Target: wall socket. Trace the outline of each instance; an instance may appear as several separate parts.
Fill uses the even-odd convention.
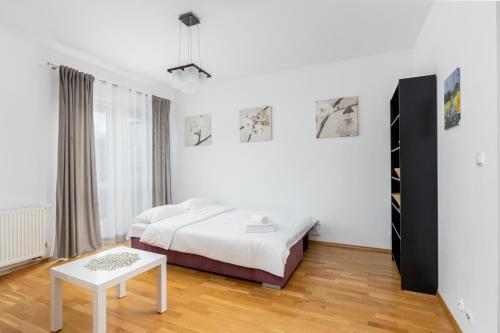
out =
[[[465,306],[464,301],[462,297],[460,297],[457,302],[457,306],[462,313],[466,312],[465,311]]]
[[[474,324],[474,318],[472,314],[469,310],[466,310],[465,305],[464,299],[461,296],[457,301],[457,306],[462,313],[464,313],[467,320],[470,324]]]
[[[471,312],[470,311],[466,311],[465,315],[467,320],[468,320],[470,324],[474,324],[474,318]]]

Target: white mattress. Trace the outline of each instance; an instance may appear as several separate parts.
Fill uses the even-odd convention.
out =
[[[241,266],[263,270],[278,276],[284,277],[285,264],[292,246],[308,232],[317,223],[312,217],[238,209],[225,210],[213,211],[215,207],[206,209],[202,214],[196,212],[196,219],[192,219],[185,214],[181,216],[167,219],[150,225],[141,223],[132,224],[129,235],[133,237],[141,237],[141,241],[155,246],[186,253],[196,254],[216,260]],[[245,227],[252,215],[265,215],[270,217],[276,225],[277,229],[275,232],[263,233],[244,233]],[[206,218],[202,218],[205,214]]]

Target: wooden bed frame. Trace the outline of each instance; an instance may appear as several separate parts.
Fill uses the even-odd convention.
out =
[[[131,237],[131,244],[133,248],[167,255],[167,261],[168,263],[232,277],[234,277],[262,283],[264,287],[268,287],[278,289],[284,287],[301,261],[304,253],[307,249],[309,240],[307,232],[305,236],[295,243],[291,248],[285,267],[284,277],[280,277],[259,269],[255,269],[227,263],[205,257],[198,255],[169,250],[157,247],[141,242],[139,237]]]

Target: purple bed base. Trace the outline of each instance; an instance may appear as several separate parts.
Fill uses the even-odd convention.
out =
[[[304,237],[292,246],[285,267],[284,277],[280,277],[259,269],[255,269],[227,263],[205,257],[198,255],[169,250],[157,247],[141,242],[139,237],[131,237],[131,244],[133,248],[162,254],[167,255],[167,262],[173,264],[227,276],[240,278],[261,283],[265,286],[277,288],[281,288],[285,286],[293,273],[302,260],[304,251],[308,249],[308,232]]]

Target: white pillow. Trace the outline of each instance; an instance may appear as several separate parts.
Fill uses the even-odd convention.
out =
[[[148,223],[146,224],[154,223],[160,220],[182,214],[187,212],[188,210],[184,208],[179,205],[163,205],[165,206],[160,206],[149,209],[136,216],[133,220],[134,223]]]
[[[187,210],[193,210],[203,208],[209,206],[215,205],[219,204],[215,201],[207,199],[201,198],[191,198],[177,205],[182,207]]]

